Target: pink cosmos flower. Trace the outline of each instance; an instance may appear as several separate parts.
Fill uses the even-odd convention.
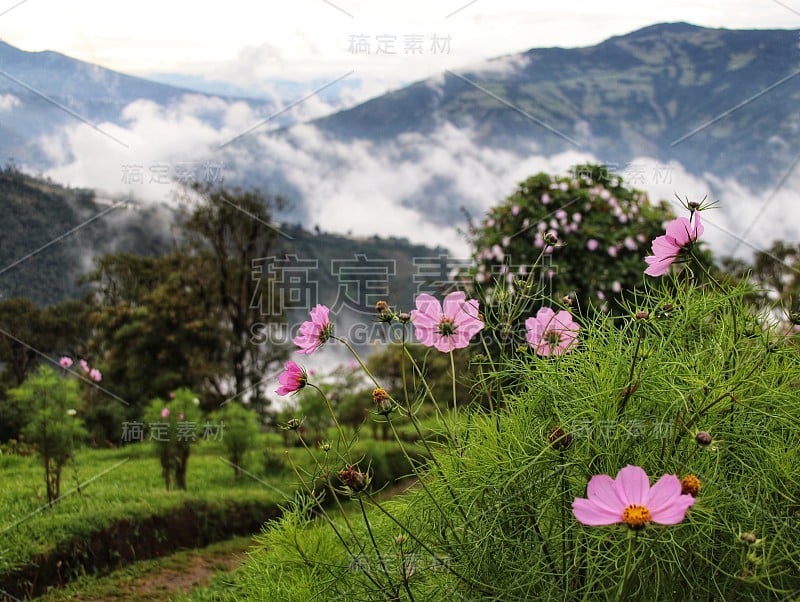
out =
[[[274,392],[279,395],[284,396],[290,393],[296,392],[303,388],[307,383],[307,373],[294,362],[290,360],[285,365],[285,370],[278,377],[278,381],[281,386]]]
[[[164,419],[168,418],[170,414],[170,410],[167,408],[163,408],[160,415],[161,415],[161,418]]]
[[[179,420],[183,421],[185,417],[183,412],[180,412],[178,416]]]
[[[307,354],[311,354],[331,337],[333,333],[333,326],[329,320],[329,308],[323,305],[317,304],[310,312],[311,320],[303,323],[300,328],[299,332],[300,334],[293,339],[293,343],[299,347],[296,353]]]
[[[484,324],[479,315],[479,305],[477,300],[466,300],[464,292],[456,291],[447,295],[441,305],[433,296],[424,293],[419,295],[415,300],[417,309],[411,311],[410,315],[415,328],[415,334],[418,340],[424,345],[435,348],[442,352],[448,352],[452,350],[467,347],[471,338],[483,329]]]
[[[60,358],[59,363],[60,366],[65,369],[69,369],[73,364],[73,360],[69,357],[68,356],[64,356]]]
[[[699,213],[695,211],[692,215],[691,219],[683,217],[678,218],[668,223],[666,229],[666,234],[655,238],[652,243],[652,255],[644,258],[648,266],[644,273],[651,276],[661,276],[668,272],[670,267],[688,247],[702,235],[704,230]]]
[[[677,524],[683,520],[688,509],[694,504],[695,498],[689,494],[681,494],[681,480],[675,475],[665,474],[651,487],[648,476],[642,467],[628,465],[619,471],[615,480],[607,475],[596,475],[591,478],[587,487],[588,498],[576,498],[573,503],[573,513],[577,520],[587,526],[605,526],[622,522],[634,529],[644,528],[651,522],[667,525]]]
[[[82,359],[80,361],[79,359],[79,364],[83,371],[87,373],[91,372],[90,371],[90,368],[86,360]]]
[[[89,373],[89,377],[92,381],[96,382],[100,382],[102,380],[102,376],[101,372],[97,369],[92,368]]]
[[[578,324],[574,322],[570,313],[563,309],[556,314],[551,308],[542,306],[537,313],[536,317],[530,317],[525,321],[526,331],[526,340],[539,356],[561,355],[567,353],[576,345],[579,328]]]
[[[596,250],[599,246],[599,242],[596,239],[592,238],[587,241],[587,249],[592,252]]]

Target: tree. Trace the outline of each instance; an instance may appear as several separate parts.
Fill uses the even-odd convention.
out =
[[[130,404],[131,418],[139,418],[143,407],[150,399],[167,396],[169,392],[184,385],[199,390],[208,389],[221,376],[223,368],[220,351],[224,338],[220,313],[211,300],[205,296],[205,271],[186,253],[177,250],[161,257],[143,257],[125,254],[106,256],[100,259],[96,269],[89,277],[95,289],[95,308],[93,315],[96,349],[103,357],[105,378],[114,385],[115,394]]]
[[[284,206],[281,198],[266,196],[259,191],[228,190],[213,186],[196,184],[190,193],[200,197],[200,204],[183,226],[189,252],[202,268],[206,278],[200,284],[203,297],[221,308],[221,319],[225,333],[222,349],[223,359],[230,382],[218,379],[215,384],[220,396],[241,397],[245,395],[253,406],[266,405],[264,374],[277,367],[287,354],[285,347],[268,342],[260,344],[253,340],[252,325],[269,320],[283,321],[284,315],[266,315],[254,301],[266,288],[253,274],[253,264],[255,260],[267,258],[277,253],[281,234],[272,224],[271,212]]]

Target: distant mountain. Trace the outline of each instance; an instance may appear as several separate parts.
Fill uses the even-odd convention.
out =
[[[732,177],[743,183],[766,185],[777,180],[800,153],[800,49],[797,44],[798,30],[737,30],[709,29],[682,23],[653,25],[588,48],[542,48],[499,58],[462,70],[422,81],[313,123],[319,130],[339,140],[368,140],[378,145],[411,133],[429,134],[447,124],[468,132],[481,145],[525,153],[551,155],[570,150],[589,151],[604,162],[621,165],[640,155],[665,161],[676,160],[693,173]]]
[[[27,52],[0,41],[0,159],[10,158],[19,164],[25,164],[38,169],[45,169],[52,166],[52,160],[43,153],[39,143],[39,136],[54,134],[61,127],[82,122],[98,125],[104,122],[125,126],[130,119],[123,114],[123,109],[139,99],[164,107],[180,102],[186,96],[196,97],[196,104],[214,105],[221,101],[225,103],[242,102],[259,116],[266,117],[282,105],[281,99],[243,97],[222,93],[208,93],[168,83],[161,83],[121,73],[50,51]],[[219,126],[220,116],[209,111],[203,118],[213,127]],[[291,116],[286,115],[274,120],[273,126],[292,124]],[[190,78],[183,78],[186,85],[199,80]],[[12,100],[4,105],[3,97]]]
[[[0,161],[8,157],[32,171],[38,170],[60,181],[119,194],[146,195],[141,179],[153,178],[153,169],[171,165],[174,180],[183,164],[224,166],[225,183],[256,187],[291,198],[293,208],[280,218],[331,231],[392,235],[464,249],[455,229],[464,225],[462,207],[475,216],[512,192],[517,182],[538,171],[565,173],[569,166],[589,161],[605,163],[620,173],[636,159],[649,159],[647,178],[638,182],[626,175],[628,183],[653,193],[654,171],[669,164],[686,176],[654,193],[672,198],[675,193],[723,197],[727,208],[719,213],[729,230],[739,231],[732,214],[758,216],[756,206],[778,182],[788,191],[795,180],[787,179],[800,156],[800,54],[797,44],[798,30],[731,30],[702,28],[681,22],[650,26],[586,48],[537,48],[432,77],[323,118],[297,123],[305,115],[318,115],[325,102],[312,95],[291,114],[259,101],[215,96],[119,74],[51,52],[28,53],[0,43]],[[77,118],[112,123],[137,146],[128,150],[104,141]],[[781,218],[781,233],[752,230],[752,235],[798,236],[800,224]],[[134,184],[121,169],[132,162],[142,169]],[[158,202],[168,199],[169,188],[158,185],[149,195]]]

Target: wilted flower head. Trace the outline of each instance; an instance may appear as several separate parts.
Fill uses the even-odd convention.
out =
[[[682,493],[681,483],[676,475],[664,474],[651,488],[648,475],[641,467],[629,465],[619,471],[615,480],[607,475],[596,475],[591,478],[587,487],[588,498],[576,498],[573,503],[573,512],[577,520],[583,524],[593,526],[602,526],[623,523],[634,529],[644,528],[651,522],[667,525],[680,523],[685,517],[686,511],[696,502],[693,496]]]
[[[307,375],[305,371],[294,362],[290,360],[286,362],[284,371],[278,377],[278,381],[281,385],[275,392],[282,396],[299,391],[307,384]]]
[[[64,356],[59,359],[59,364],[62,368],[66,369],[70,368],[73,364],[73,360],[69,357],[68,356]]]
[[[661,276],[668,272],[670,267],[703,233],[704,229],[699,212],[693,212],[691,218],[681,217],[667,223],[666,234],[655,238],[652,243],[652,255],[644,258],[649,267],[645,270],[645,274],[652,276]]]
[[[441,305],[438,300],[428,294],[420,294],[416,299],[416,309],[409,312],[411,317],[417,339],[424,345],[435,348],[442,352],[447,352],[457,349],[467,347],[471,338],[483,329],[484,323],[479,317],[479,306],[477,300],[466,300],[464,292],[456,291],[447,295]]]
[[[374,403],[378,414],[387,415],[391,413],[393,409],[392,402],[386,390],[380,387],[376,387],[372,393]]]
[[[381,322],[391,322],[395,317],[387,301],[383,300],[380,300],[376,303],[375,308],[377,315],[377,320]]]
[[[329,320],[329,308],[323,305],[317,304],[310,312],[311,320],[304,322],[299,329],[299,335],[293,339],[293,343],[299,347],[296,353],[308,354],[312,353],[332,336],[333,332],[333,326]]]
[[[561,355],[571,350],[577,342],[579,326],[572,318],[571,314],[567,310],[562,310],[556,313],[550,308],[542,306],[537,313],[536,317],[530,317],[525,321],[526,331],[526,340],[539,356]]]
[[[687,494],[693,497],[697,496],[701,488],[701,482],[697,476],[693,474],[685,475],[681,480],[681,490],[683,494]]]
[[[365,474],[361,472],[354,466],[350,464],[346,469],[339,471],[338,476],[343,485],[349,488],[354,493],[361,491],[367,486],[367,478]]]
[[[555,450],[562,451],[568,448],[572,442],[572,435],[564,431],[563,427],[557,427],[548,432],[548,440]]]

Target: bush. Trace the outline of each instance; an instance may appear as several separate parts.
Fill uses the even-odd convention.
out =
[[[211,414],[210,420],[221,428],[222,434],[222,442],[227,452],[228,459],[234,471],[234,476],[238,479],[241,475],[246,453],[253,447],[259,430],[258,417],[254,411],[244,407],[235,402],[229,402],[221,409]]]
[[[29,417],[23,431],[24,438],[34,446],[43,463],[45,471],[45,480],[48,502],[52,503],[60,497],[61,470],[73,456],[75,450],[86,437],[86,432],[81,419],[76,416],[80,400],[77,382],[56,374],[52,369],[46,366],[41,366],[20,387],[10,390],[8,394],[15,404],[29,408]]]
[[[173,483],[176,488],[186,490],[186,476],[191,447],[198,439],[199,400],[192,391],[182,388],[174,392],[168,402],[158,398],[152,400],[145,416],[149,424],[150,438],[153,442],[162,467],[162,476],[168,491]]]
[[[619,307],[617,300],[630,295],[629,291],[642,285],[644,261],[653,237],[662,234],[662,223],[674,216],[665,202],[653,206],[643,191],[626,188],[620,176],[608,173],[607,167],[599,165],[579,165],[566,177],[553,177],[543,172],[523,181],[511,196],[490,211],[481,224],[473,229],[473,252],[477,267],[474,273],[476,282],[490,293],[496,279],[500,287],[508,287],[517,279],[525,279],[534,266],[539,266],[535,281],[540,285],[545,296],[558,299],[571,294],[582,312],[591,307],[605,307],[616,311]]]

